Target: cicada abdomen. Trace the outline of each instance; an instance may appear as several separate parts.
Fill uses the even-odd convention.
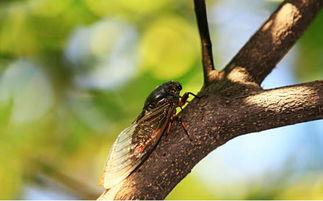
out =
[[[182,88],[179,82],[169,81],[171,82],[166,82],[159,86],[153,91],[151,93],[146,100],[142,112],[132,124],[121,132],[114,143],[108,157],[103,177],[103,186],[108,189],[119,183],[131,174],[149,155],[155,147],[170,121],[171,117],[176,113],[176,108],[179,104],[180,96],[179,94]]]

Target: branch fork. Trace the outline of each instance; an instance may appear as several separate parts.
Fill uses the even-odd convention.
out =
[[[245,134],[264,130],[323,118],[323,80],[266,90],[261,89],[260,84],[282,58],[300,37],[322,8],[323,0],[285,0],[222,71],[215,70],[213,61],[212,48],[207,21],[205,0],[194,0],[195,11],[201,40],[203,69],[204,75],[204,86],[198,95],[204,97],[200,99],[193,99],[181,113],[182,120],[186,125],[188,131],[198,143],[192,143],[187,137],[180,125],[174,125],[167,137],[163,136],[156,148],[144,163],[119,185],[103,193],[99,199],[111,199],[124,200],[139,199],[143,200],[164,199],[168,194],[191,170],[197,163],[213,150],[235,137]]]

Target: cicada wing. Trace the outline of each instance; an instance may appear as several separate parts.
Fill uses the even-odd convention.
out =
[[[154,148],[163,132],[170,117],[173,111],[173,107],[167,105],[163,105],[150,112],[146,114],[120,133],[113,145],[107,160],[106,166],[103,177],[103,183],[104,187],[108,189],[124,180],[128,176],[138,167]]]
[[[130,126],[122,131],[117,138],[113,145],[108,157],[103,177],[103,183],[104,187],[108,189],[124,180],[138,165],[134,164],[133,158],[133,154],[131,150],[133,132],[134,132],[137,125],[136,122]]]

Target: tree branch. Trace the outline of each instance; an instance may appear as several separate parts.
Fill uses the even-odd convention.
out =
[[[215,70],[213,61],[212,44],[210,38],[208,24],[205,0],[194,0],[194,3],[196,18],[198,26],[201,43],[202,51],[202,59],[204,78],[204,85],[208,84],[218,75],[218,71]]]
[[[285,0],[262,26],[250,39],[242,48],[239,52],[229,63],[224,69],[224,73],[226,76],[233,77],[242,81],[261,83],[264,79],[294,44],[303,33],[321,9],[323,5],[323,0]]]
[[[186,107],[182,113],[182,120],[186,123],[188,132],[193,139],[192,143],[179,124],[175,124],[167,137],[163,136],[157,147],[147,160],[119,186],[104,192],[100,199],[120,199],[124,200],[131,199],[164,199],[168,194],[191,170],[195,165],[211,151],[235,137],[245,134],[264,130],[323,118],[323,81],[317,81],[308,83],[268,90],[253,91],[248,95],[224,96],[211,85],[203,89],[199,95],[209,94],[200,99],[195,99]],[[239,94],[239,88],[231,88],[231,94]]]
[[[52,164],[51,164],[40,158],[32,158],[31,160],[36,167],[38,168],[38,172],[43,173],[43,174],[59,184],[66,188],[67,192],[68,191],[80,199],[91,200],[95,198],[99,195],[99,192],[97,188],[96,189],[92,188],[85,183],[82,182],[75,178],[74,178],[60,170]],[[38,175],[34,175],[35,177]]]
[[[204,0],[194,0],[197,18],[202,43],[204,78],[206,83],[199,94],[200,99],[195,99],[181,112],[182,120],[186,125],[190,138],[186,134],[180,123],[174,124],[169,134],[162,137],[156,148],[142,165],[138,167],[135,171],[120,184],[104,192],[99,199],[163,199],[191,170],[198,162],[214,149],[235,137],[249,133],[323,118],[323,81],[319,81],[269,90],[262,90],[259,85],[300,36],[322,7],[322,0],[286,0],[231,61],[220,75],[214,70],[212,57],[211,44],[208,32]],[[210,82],[216,79],[211,75],[215,72],[217,82]]]

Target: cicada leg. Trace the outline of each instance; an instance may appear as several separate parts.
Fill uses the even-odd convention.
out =
[[[185,105],[185,103],[187,103],[190,101],[186,100],[190,97],[188,96],[191,95],[195,97],[196,98],[202,98],[198,96],[191,92],[185,92],[181,98],[178,104],[179,107],[181,107]]]
[[[177,119],[180,123],[185,133],[191,142],[192,141],[193,141],[187,130],[186,125],[183,121],[182,121],[180,116],[177,116]]]
[[[173,122],[174,121],[176,120],[180,123],[184,130],[186,135],[187,135],[190,141],[192,141],[192,140],[186,128],[186,124],[183,122],[182,121],[180,116],[179,115],[175,115],[173,116],[172,116],[169,122],[166,132],[168,134],[170,132],[171,126]]]
[[[191,141],[192,141],[191,137],[190,137],[186,128],[186,126],[184,122],[182,122],[181,118],[182,117],[178,115],[180,114],[171,116],[166,130],[166,134],[169,134],[171,127],[173,123],[173,121],[177,120],[177,121],[181,123],[181,127],[182,126],[184,130],[186,135],[187,135],[190,140]],[[183,106],[190,101],[186,100],[189,98],[189,95],[192,95],[197,98],[202,98],[196,95],[191,92],[187,92],[185,93],[184,93],[179,102],[177,105],[182,110],[183,110],[182,106]]]
[[[202,98],[198,96],[191,92],[185,92],[181,98],[178,104],[178,108],[179,106],[181,110],[183,110],[182,106],[183,106],[190,101],[186,100],[190,97],[188,96],[191,95],[195,97],[196,98]],[[183,127],[184,130],[186,135],[187,135],[191,142],[192,140],[186,128],[186,127],[185,123],[181,120],[181,116],[177,115],[172,118],[173,120],[175,119],[180,122],[182,127]]]
[[[168,135],[170,131],[172,123],[172,120],[170,120],[167,127],[166,134]]]

